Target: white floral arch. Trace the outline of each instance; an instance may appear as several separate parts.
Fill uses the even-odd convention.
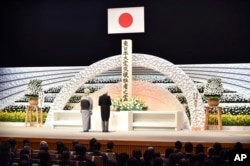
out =
[[[187,100],[190,111],[191,121],[191,129],[196,130],[202,130],[204,125],[204,107],[201,96],[200,96],[196,86],[194,83],[184,71],[170,62],[164,59],[155,56],[144,54],[138,54],[134,53],[133,56],[132,66],[137,67],[143,67],[155,70],[163,74],[172,80],[182,91]],[[55,99],[53,104],[49,112],[45,125],[48,124],[51,119],[49,114],[54,110],[62,110],[70,97],[74,94],[76,90],[86,82],[91,79],[100,74],[106,71],[116,68],[121,67],[121,55],[117,55],[115,56],[109,57],[99,61],[87,67],[82,71],[81,71],[76,75],[68,82],[63,86],[60,92]],[[198,94],[197,102],[195,102],[194,98],[194,94]]]

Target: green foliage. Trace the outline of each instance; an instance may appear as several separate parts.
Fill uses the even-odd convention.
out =
[[[222,114],[226,114],[237,115],[250,115],[250,106],[246,105],[237,106],[237,105],[235,106],[226,106],[222,107]]]
[[[69,110],[73,109],[73,106],[72,106],[68,104],[66,104],[63,109],[64,110]]]
[[[204,91],[204,86],[199,84],[198,83],[197,88],[199,92],[199,93],[203,93]]]
[[[14,102],[27,102],[25,103],[29,102],[29,98],[28,98],[25,96],[22,97]]]
[[[26,108],[26,106],[22,104],[16,105],[17,104],[13,105],[10,105],[5,107],[0,111],[5,112],[10,112],[8,113],[13,112],[25,112]],[[42,108],[43,112],[48,112],[50,108],[49,106],[46,106]]]
[[[177,94],[176,97],[181,104],[187,104],[187,101],[184,95],[180,94]]]
[[[170,85],[172,86],[168,86],[168,90],[172,93],[182,93],[181,89],[177,86],[175,85]]]
[[[59,93],[62,87],[63,86],[60,86],[56,87],[52,87],[46,90],[44,90],[44,93]]]
[[[3,122],[25,122],[26,113],[24,112],[6,112],[0,111],[0,121]],[[45,122],[47,115],[46,111],[44,114],[43,112],[43,122]],[[36,121],[36,117],[35,114],[36,113],[32,114],[32,121]]]
[[[51,103],[53,103],[56,96],[54,95],[46,95],[44,98],[44,102]]]
[[[222,115],[222,125],[225,126],[250,126],[250,115],[232,115],[228,114],[226,115]],[[217,122],[217,115],[211,115],[210,114],[208,123],[210,124],[214,124],[214,122]]]
[[[233,93],[224,93],[220,100],[220,103],[250,103],[250,98],[239,94]]]
[[[153,80],[152,83],[174,83],[171,79],[167,78],[163,79]]]
[[[81,96],[77,95],[72,96],[69,100],[69,103],[79,103],[81,99]]]
[[[104,86],[104,84],[93,84],[89,85],[88,84],[84,85],[77,89],[75,93],[84,93],[84,89],[86,89],[86,88],[90,90],[90,94],[91,93],[98,91],[98,90],[103,88]]]
[[[20,104],[18,105],[10,105],[5,107],[0,111],[7,112],[25,112],[26,107],[25,106],[25,105]]]

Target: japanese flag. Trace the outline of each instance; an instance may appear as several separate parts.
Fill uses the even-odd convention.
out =
[[[144,31],[144,7],[131,7],[127,8],[112,8],[108,9],[108,34],[123,33],[143,33]]]

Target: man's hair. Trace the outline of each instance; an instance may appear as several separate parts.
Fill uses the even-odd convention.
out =
[[[113,141],[108,141],[107,146],[108,149],[113,149],[114,145]]]
[[[95,142],[93,146],[94,146],[94,150],[95,150],[99,151],[101,147],[101,146],[100,142],[96,141],[98,142]]]
[[[184,146],[186,152],[187,152],[191,153],[193,150],[193,144],[190,142],[186,142]]]
[[[182,142],[180,141],[176,141],[175,144],[175,148],[177,149],[181,149],[182,147]]]

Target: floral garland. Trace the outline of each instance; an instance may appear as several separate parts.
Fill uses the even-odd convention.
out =
[[[143,100],[138,97],[135,96],[130,98],[128,99],[130,100],[122,102],[122,98],[120,97],[119,97],[112,99],[112,107],[117,111],[123,110],[126,111],[142,111],[147,110],[147,106],[145,104]]]

